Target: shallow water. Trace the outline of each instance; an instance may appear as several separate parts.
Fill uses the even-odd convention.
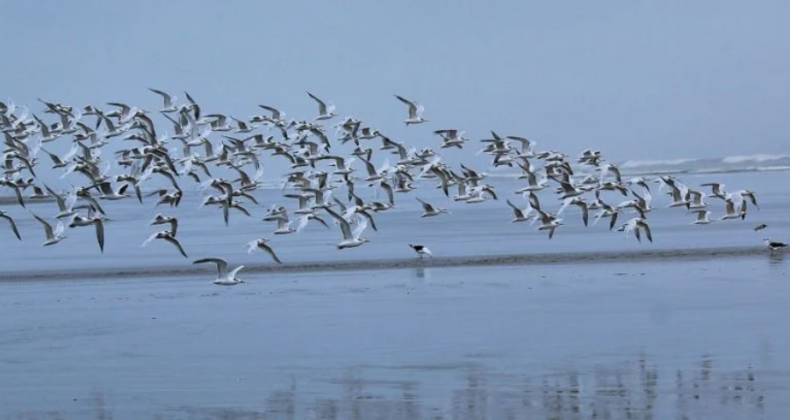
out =
[[[0,325],[0,418],[51,419],[113,418],[242,419],[497,419],[520,418],[573,419],[609,418],[660,419],[784,419],[790,410],[790,338],[786,333],[786,319],[790,319],[788,265],[780,256],[760,255],[729,260],[540,266],[477,267],[268,275],[250,273],[244,286],[222,288],[210,285],[210,276],[104,281],[39,281],[4,285],[0,300],[4,320]]]
[[[788,172],[776,172],[694,175],[678,175],[690,188],[712,180],[725,183],[728,190],[753,189],[758,195],[759,210],[751,206],[746,220],[730,220],[703,226],[690,225],[694,216],[686,214],[686,209],[666,208],[669,198],[654,190],[653,211],[648,215],[655,243],[638,243],[634,237],[625,238],[622,232],[609,232],[606,218],[598,225],[584,228],[578,208],[572,207],[562,214],[567,225],[559,228],[552,240],[527,223],[510,223],[514,215],[503,199],[509,198],[515,203],[524,202],[520,196],[511,193],[522,185],[511,179],[491,178],[501,196],[499,201],[490,200],[477,204],[452,203],[433,187],[435,181],[428,181],[408,195],[396,194],[396,208],[374,215],[379,231],[368,228],[362,235],[372,241],[361,247],[339,251],[334,245],[342,238],[336,226],[330,230],[312,222],[301,234],[271,235],[276,224],[261,221],[268,206],[276,203],[286,205],[293,212],[295,200],[282,198],[278,190],[261,190],[257,194],[261,206],[248,206],[253,217],[233,212],[229,226],[225,228],[220,209],[200,208],[199,191],[187,191],[180,207],[173,209],[166,207],[155,208],[151,198],[142,206],[131,200],[102,203],[112,221],[106,225],[107,238],[104,255],[99,253],[93,227],[67,229],[68,238],[58,245],[43,248],[44,235],[40,225],[18,206],[3,208],[17,218],[24,242],[18,242],[4,224],[0,222],[0,240],[7,245],[0,260],[5,278],[17,273],[45,272],[54,273],[88,271],[112,274],[121,270],[159,268],[171,270],[192,269],[191,260],[213,255],[245,265],[272,263],[266,254],[246,255],[244,244],[262,236],[268,237],[281,259],[290,266],[308,262],[341,262],[412,258],[414,254],[407,243],[426,244],[437,257],[472,257],[521,254],[617,253],[621,252],[763,246],[762,237],[770,236],[778,240],[790,241],[790,187],[787,183]],[[158,212],[179,217],[178,237],[190,258],[184,259],[173,246],[158,240],[143,249],[139,245],[152,233],[166,228],[147,225]],[[449,208],[452,214],[420,219],[422,210],[415,196]],[[42,215],[57,213],[55,203],[32,203],[30,209]],[[543,207],[556,212],[560,204],[550,191],[541,192]],[[708,199],[715,219],[723,214],[724,205],[719,199]],[[603,195],[606,202],[619,203],[626,198],[606,191]],[[768,223],[769,229],[757,232],[751,229],[759,223]],[[357,192],[364,197],[371,196],[371,190],[361,186]]]
[[[338,230],[312,225],[300,235],[271,236],[272,225],[260,221],[267,205],[286,202],[273,190],[259,192],[262,206],[251,208],[254,219],[235,214],[226,228],[217,210],[199,209],[195,191],[173,210],[125,202],[104,203],[110,218],[106,254],[99,254],[91,228],[69,229],[69,238],[54,247],[42,248],[43,232],[19,207],[2,207],[17,217],[24,240],[21,244],[0,229],[4,246],[0,265],[0,418],[5,419],[238,419],[639,419],[784,419],[790,410],[790,339],[787,335],[790,254],[762,249],[762,238],[790,239],[790,190],[783,172],[679,176],[689,186],[717,179],[733,190],[747,187],[757,192],[761,210],[751,208],[748,218],[694,227],[684,210],[664,208],[668,199],[656,195],[650,217],[655,243],[641,243],[601,226],[583,227],[577,209],[567,209],[566,223],[551,241],[528,224],[509,224],[512,214],[502,199],[518,186],[514,180],[495,179],[502,200],[470,205],[450,203],[451,215],[422,220],[414,195],[396,197],[397,208],[376,216],[379,232],[365,231],[371,242],[359,248],[337,251]],[[159,227],[145,225],[158,211],[180,217],[179,236],[191,258],[183,259],[167,244],[138,245]],[[248,283],[230,288],[212,286],[213,268],[191,265],[191,259],[215,255],[249,267],[240,273]],[[243,244],[266,235],[286,264],[276,272],[266,255],[246,255]],[[436,255],[435,260],[417,261],[407,243],[426,243]],[[446,204],[435,189],[420,188],[419,197]],[[54,203],[29,204],[38,213],[54,212]],[[723,205],[714,199],[714,218],[721,215]],[[758,222],[770,225],[762,232],[751,230]]]

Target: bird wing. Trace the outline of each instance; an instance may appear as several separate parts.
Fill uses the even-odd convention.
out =
[[[413,119],[417,117],[417,111],[418,113],[417,105],[412,101],[406,99],[398,95],[395,95],[397,99],[398,99],[405,104],[409,106],[409,119]]]
[[[435,211],[432,205],[428,203],[417,197],[415,197],[422,205],[425,212],[431,212]]]
[[[308,91],[307,94],[314,100],[318,103],[320,116],[321,115],[325,115],[327,112],[327,107],[325,103],[317,97],[312,94]]]
[[[226,261],[222,259],[218,258],[204,258],[193,261],[193,264],[212,263],[216,264],[217,268],[218,278],[223,278],[228,276],[228,265]]]
[[[518,218],[523,218],[524,216],[523,211],[517,207],[508,199],[506,201],[509,206],[513,209],[515,217]]]
[[[272,258],[273,260],[279,264],[282,264],[282,262],[277,256],[272,248],[267,244],[263,243],[259,243],[257,246],[261,249],[268,253]]]
[[[368,227],[368,223],[367,218],[363,217],[362,215],[358,216],[358,221],[352,233],[354,239],[359,239],[360,236],[363,231]]]
[[[102,219],[95,219],[94,223],[96,231],[97,239],[101,252],[103,253],[105,239],[104,226]]]
[[[13,232],[20,241],[21,237],[16,224],[12,217],[10,215],[4,214],[0,214],[0,218],[1,217],[9,221],[10,224]]]
[[[177,239],[171,236],[166,236],[164,239],[169,242],[176,246],[181,254],[186,258],[188,258],[188,257],[180,243]]]
[[[41,223],[45,231],[46,236],[48,240],[54,239],[54,236],[52,226],[42,218],[31,212],[31,213],[38,222]]]
[[[159,233],[160,232],[158,232],[151,234],[141,245],[141,247],[145,247],[146,246],[155,239],[156,239]]]
[[[343,236],[345,240],[349,240],[353,238],[349,222],[340,215],[327,206],[325,210],[334,218],[339,222],[342,232]]]

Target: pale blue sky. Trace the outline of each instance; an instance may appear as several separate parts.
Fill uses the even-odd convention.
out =
[[[77,105],[123,101],[152,110],[159,109],[160,99],[146,89],[153,87],[180,94],[185,88],[210,112],[221,112],[244,118],[261,112],[256,105],[262,102],[283,109],[289,117],[312,118],[316,111],[305,90],[335,103],[341,116],[353,115],[398,140],[421,146],[440,144],[430,131],[441,128],[463,128],[475,142],[493,129],[503,134],[524,135],[539,142],[539,149],[555,149],[575,155],[586,147],[600,148],[611,160],[705,157],[763,153],[790,153],[790,1],[675,0],[633,1],[349,1],[51,1],[1,1],[0,38],[4,40],[0,96],[42,111],[35,97]],[[392,95],[396,93],[423,102],[430,124],[404,128],[405,108]],[[456,158],[475,159],[471,151],[453,152]]]

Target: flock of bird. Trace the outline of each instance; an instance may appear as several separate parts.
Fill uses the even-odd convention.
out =
[[[204,108],[187,93],[185,102],[161,90],[149,89],[161,99],[162,107],[155,112],[112,101],[105,110],[91,104],[80,108],[39,99],[42,111],[34,112],[11,101],[0,102],[0,128],[4,136],[4,174],[0,186],[12,190],[21,208],[27,200],[53,198],[58,208],[47,215],[30,214],[44,229],[46,246],[56,245],[66,238],[64,220],[69,228],[94,226],[100,252],[104,251],[106,214],[101,204],[103,200],[136,200],[142,205],[145,197],[155,197],[154,206],[178,207],[185,191],[184,184],[192,181],[203,196],[202,205],[221,213],[226,225],[234,212],[250,216],[249,205],[259,205],[253,191],[261,187],[265,157],[286,161],[293,170],[284,176],[282,186],[283,198],[296,200],[298,208],[273,203],[262,220],[276,224],[274,236],[300,232],[312,221],[331,229],[324,217],[330,217],[343,234],[337,249],[359,247],[369,241],[361,235],[368,226],[377,231],[374,215],[394,208],[397,195],[411,193],[423,208],[422,218],[448,215],[447,209],[417,196],[417,179],[433,183],[449,201],[470,204],[499,199],[495,186],[486,182],[487,174],[462,164],[456,169],[442,162],[441,154],[431,146],[419,149],[393,139],[353,117],[339,118],[335,106],[308,92],[319,113],[310,120],[287,119],[285,113],[269,105],[259,105],[261,114],[242,119],[226,114],[204,112]],[[608,219],[608,229],[653,242],[648,216],[652,210],[651,184],[659,184],[656,191],[669,195],[668,207],[682,209],[694,216],[690,223],[704,225],[719,221],[747,218],[747,202],[759,208],[752,190],[725,191],[723,184],[703,184],[697,189],[689,188],[674,176],[660,176],[652,180],[642,177],[624,180],[617,166],[606,161],[600,151],[587,149],[575,158],[553,150],[536,151],[537,143],[523,136],[501,136],[492,131],[477,154],[489,155],[492,166],[515,169],[524,185],[513,192],[523,198],[523,205],[504,200],[514,215],[512,222],[538,223],[537,231],[546,231],[550,240],[564,223],[561,215],[569,208],[578,208],[584,226]],[[142,246],[157,240],[168,242],[186,259],[188,255],[178,238],[178,218],[158,213],[149,224],[170,226],[147,237]],[[42,156],[51,162],[49,169],[62,171],[61,178],[69,178],[73,187],[59,193],[40,180],[36,173],[44,166]],[[434,129],[441,150],[465,149],[469,140],[460,129]],[[203,258],[193,263],[215,263],[218,273],[216,284],[231,285],[244,282],[236,277],[241,266],[229,272],[227,262],[217,258]],[[406,127],[426,123],[422,104],[395,94],[407,111]],[[247,252],[264,251],[280,264],[269,238],[261,237],[247,243]],[[364,201],[355,190],[362,185],[385,193],[386,201]],[[561,203],[555,212],[539,197],[543,190],[555,193]],[[156,176],[169,186],[144,192],[143,185]],[[0,209],[0,218],[6,219],[18,240],[22,239],[12,215]],[[168,137],[151,118],[159,113],[174,133]],[[420,258],[433,255],[425,245],[408,244]],[[53,153],[50,142],[71,144],[66,154]],[[719,200],[724,212],[719,218],[711,218],[712,201]],[[102,152],[109,143],[120,149],[106,157]],[[233,173],[232,178],[214,177],[212,170]],[[773,250],[787,245],[765,239]],[[345,154],[336,151],[346,144],[351,151]],[[85,183],[74,187],[79,175]],[[329,127],[328,121],[338,118],[339,122]],[[590,211],[598,212],[590,223]],[[352,166],[358,159],[363,169]]]

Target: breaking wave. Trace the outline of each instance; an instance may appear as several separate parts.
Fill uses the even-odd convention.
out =
[[[638,175],[649,174],[694,173],[716,173],[739,172],[768,171],[781,171],[790,170],[790,155],[755,154],[757,155],[732,156],[720,158],[658,160],[631,160],[620,163],[619,166],[622,172]]]

